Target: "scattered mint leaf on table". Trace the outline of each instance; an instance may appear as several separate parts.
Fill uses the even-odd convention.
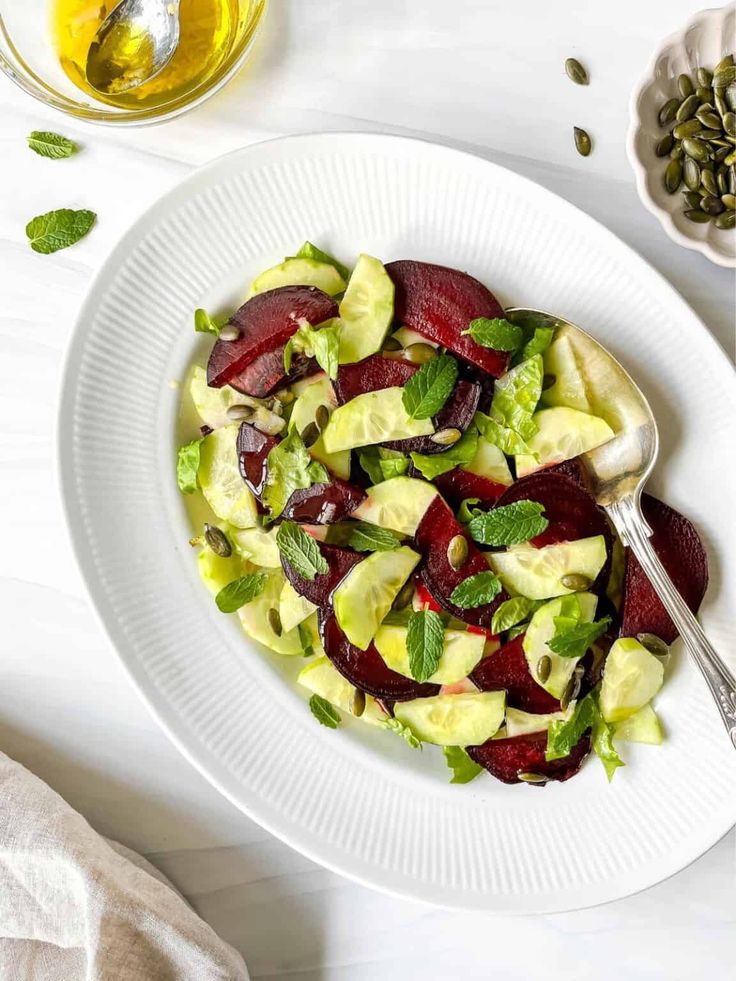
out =
[[[46,131],[32,131],[27,138],[28,146],[41,156],[51,159],[58,159],[67,158],[79,150],[78,146],[71,140],[57,133]]]
[[[473,320],[462,334],[471,336],[474,341],[484,347],[500,351],[509,352],[517,350],[523,341],[523,332],[521,328],[502,318],[485,318],[481,317]]]
[[[409,660],[409,667],[412,677],[419,682],[426,682],[437,670],[444,646],[444,629],[442,621],[439,615],[433,611],[423,610],[411,614],[408,622],[406,643]]]
[[[178,486],[182,493],[191,494],[197,490],[197,476],[200,463],[202,437],[180,447],[177,454],[177,464],[176,469]]]
[[[257,597],[265,587],[268,577],[266,573],[253,573],[233,581],[221,589],[215,597],[216,604],[219,610],[224,613],[233,613]]]
[[[320,552],[317,542],[298,525],[292,521],[285,521],[279,526],[276,537],[276,543],[281,553],[300,576],[305,579],[310,581],[314,579],[316,575],[328,572],[328,564]]]
[[[33,218],[27,225],[25,231],[32,249],[38,253],[49,254],[68,247],[76,243],[90,231],[96,219],[96,215],[93,211],[83,210],[59,209]]]
[[[521,500],[511,504],[499,507],[487,512],[479,512],[473,515],[466,527],[471,536],[479,543],[490,546],[501,546],[523,543],[545,531],[549,523],[543,515],[544,505],[528,500]]]
[[[320,695],[314,694],[310,697],[309,704],[311,712],[321,725],[325,726],[332,729],[336,729],[341,721],[341,716],[335,707],[328,701]]]
[[[450,596],[451,602],[462,609],[472,609],[490,603],[500,593],[502,588],[501,583],[496,574],[489,570],[481,572],[469,577],[455,587]]]
[[[450,746],[444,746],[443,751],[448,767],[453,771],[453,775],[450,781],[451,784],[464,784],[469,782],[481,773],[483,768],[472,760],[464,749],[460,747]]]
[[[413,419],[428,419],[437,414],[449,397],[454,388],[458,372],[457,361],[449,355],[439,355],[421,366],[407,381],[403,389],[402,400],[409,417]]]

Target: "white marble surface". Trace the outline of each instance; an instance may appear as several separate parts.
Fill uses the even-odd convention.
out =
[[[667,882],[626,901],[584,912],[532,918],[489,917],[441,911],[374,893],[317,867],[259,829],[217,794],[172,747],[142,706],[95,620],[72,557],[60,510],[53,461],[55,405],[61,358],[82,297],[96,268],[137,214],[196,165],[243,144],[291,132],[362,129],[410,133],[466,147],[531,177],[593,214],[649,259],[685,296],[733,358],[735,305],[733,274],[673,245],[638,202],[624,150],[628,94],[658,40],[698,9],[690,0],[651,3],[525,0],[510,5],[477,0],[352,0],[275,0],[251,64],[228,88],[191,116],[151,129],[116,131],[77,124],[44,110],[0,78],[0,298],[0,513],[3,517],[3,546],[0,550],[0,748],[38,773],[86,815],[97,829],[141,851],[167,873],[212,926],[244,953],[253,976],[314,979],[443,978],[672,978],[736,976],[736,836],[733,831],[698,862]],[[94,232],[79,246],[46,258],[29,251],[22,228],[32,215],[61,206],[93,208],[100,216]],[[80,156],[56,163],[37,158],[24,147],[28,130],[56,127],[84,145]],[[576,88],[565,78],[561,64],[571,52],[587,62],[593,79],[589,89]],[[595,153],[585,161],[572,150],[572,124],[587,126],[595,139]]]

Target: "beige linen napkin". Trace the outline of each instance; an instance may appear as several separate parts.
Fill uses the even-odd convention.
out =
[[[181,981],[247,981],[248,975],[241,956],[222,940],[194,912],[168,881],[144,859],[119,844],[102,839],[64,800],[30,772],[0,752],[0,978],[4,981]]]

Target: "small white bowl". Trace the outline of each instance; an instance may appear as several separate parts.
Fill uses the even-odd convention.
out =
[[[703,11],[689,21],[683,30],[668,37],[655,53],[640,84],[633,91],[630,104],[630,123],[627,138],[627,153],[634,169],[639,197],[647,209],[657,216],[669,237],[683,246],[700,252],[716,264],[731,268],[736,268],[736,230],[719,230],[713,223],[697,224],[685,218],[681,190],[671,196],[664,188],[663,177],[668,158],[657,158],[654,148],[666,131],[658,123],[658,110],[667,99],[678,96],[677,79],[680,73],[694,74],[698,67],[713,68],[724,55],[736,49],[736,3]]]

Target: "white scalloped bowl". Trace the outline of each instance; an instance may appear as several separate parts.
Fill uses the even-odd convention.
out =
[[[666,161],[656,156],[654,148],[665,132],[658,124],[658,112],[663,102],[677,94],[676,79],[680,73],[693,73],[700,66],[711,68],[727,53],[736,49],[736,3],[703,11],[689,21],[683,30],[669,36],[655,53],[640,83],[633,91],[630,104],[630,124],[627,139],[627,152],[635,173],[639,197],[647,209],[658,218],[669,237],[682,246],[699,252],[718,265],[731,268],[736,267],[736,231],[718,230],[712,222],[706,225],[693,223],[684,216],[681,193],[670,195],[663,186],[663,177]]]

